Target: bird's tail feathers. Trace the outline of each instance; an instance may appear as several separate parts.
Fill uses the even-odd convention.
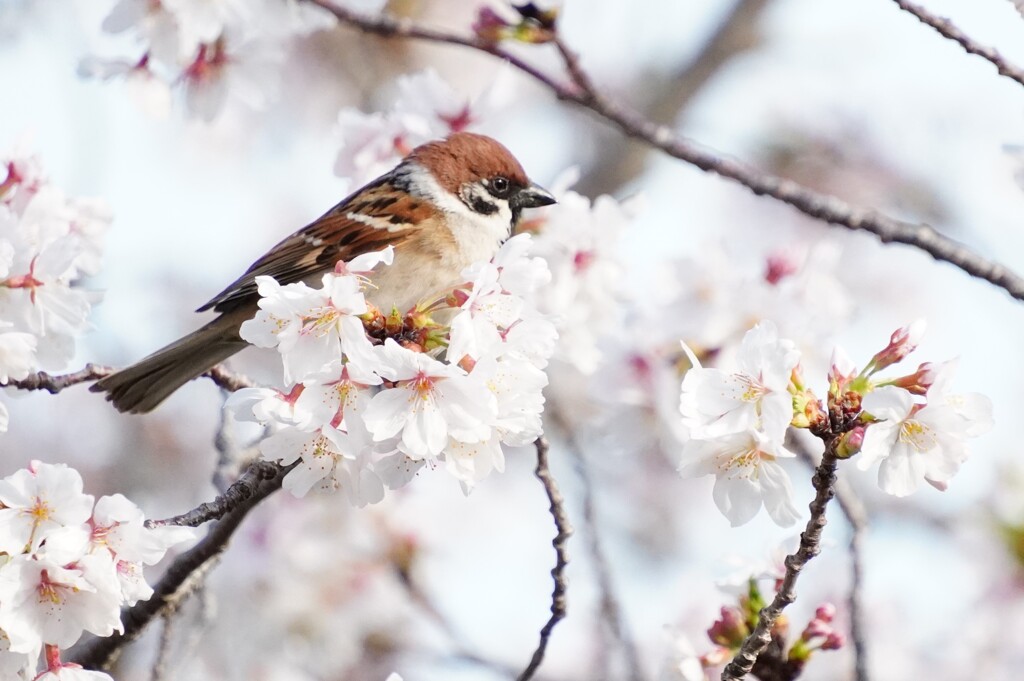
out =
[[[224,314],[191,334],[159,350],[133,365],[104,378],[89,388],[94,392],[107,392],[107,398],[121,412],[144,413],[152,410],[183,385],[244,348],[247,344],[239,338],[237,332],[238,323]]]

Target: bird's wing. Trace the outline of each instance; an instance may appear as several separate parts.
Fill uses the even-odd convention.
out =
[[[363,189],[344,200],[321,217],[280,242],[250,266],[244,274],[196,311],[230,311],[253,303],[258,297],[255,278],[262,275],[271,276],[282,284],[298,282],[331,270],[339,260],[349,260],[365,253],[381,250],[390,245],[397,247],[413,235],[420,224],[436,215],[436,209],[429,202],[401,191],[387,183],[377,183]]]

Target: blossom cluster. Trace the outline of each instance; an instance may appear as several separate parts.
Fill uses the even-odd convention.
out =
[[[944,490],[968,455],[966,440],[984,433],[992,426],[991,402],[980,394],[954,394],[949,387],[957,362],[921,364],[914,373],[896,378],[877,378],[876,373],[901,361],[915,349],[925,326],[921,321],[896,331],[889,341],[860,371],[839,347],[834,351],[829,374],[828,396],[824,405],[806,385],[800,365],[800,352],[792,341],[779,338],[775,324],[764,320],[745,335],[738,357],[739,371],[731,373],[715,368],[704,368],[690,352],[692,367],[682,380],[680,410],[690,438],[683,448],[680,472],[686,476],[715,475],[714,501],[734,526],[751,520],[763,505],[776,524],[791,525],[798,517],[792,496],[792,484],[777,459],[794,456],[783,444],[790,426],[807,429],[831,443],[838,458],[856,457],[863,471],[880,461],[878,480],[881,490],[899,496],[910,494],[924,481]]]
[[[121,494],[101,497],[98,501],[83,492],[83,482],[78,472],[64,465],[35,462],[0,481],[0,678],[34,679],[39,657],[45,648],[46,670],[54,678],[71,678],[75,672],[62,673],[61,669],[75,669],[61,663],[59,651],[74,645],[85,631],[104,637],[121,630],[120,606],[131,605],[152,595],[152,589],[144,580],[143,567],[160,561],[169,547],[193,537],[191,529],[175,527],[146,528],[142,511]],[[109,678],[92,672],[92,678]]]
[[[508,240],[490,263],[477,263],[461,273],[467,283],[417,304],[411,310],[383,313],[365,300],[375,271],[392,263],[392,249],[360,256],[324,275],[320,289],[299,282],[282,286],[270,277],[257,277],[261,299],[258,315],[243,324],[239,335],[253,345],[277,349],[283,359],[285,391],[255,387],[235,392],[228,402],[240,419],[272,424],[277,430],[260,444],[264,458],[295,466],[286,476],[284,486],[298,496],[317,490],[343,489],[352,503],[360,506],[381,501],[386,490],[404,486],[421,467],[443,461],[466,491],[492,471],[504,469],[504,446],[527,445],[540,435],[546,365],[557,336],[552,325],[523,298],[550,279],[544,260],[529,256],[530,236],[523,234]]]
[[[164,113],[169,106],[172,86],[183,86],[186,106],[189,114],[211,122],[224,108],[231,97],[252,108],[261,108],[273,93],[289,41],[333,24],[333,17],[313,4],[294,0],[117,0],[101,25],[106,33],[130,35],[140,46],[133,56],[111,58],[92,56],[82,59],[79,75],[106,80],[122,79],[138,98],[143,107],[153,113]],[[383,0],[348,0],[342,4],[366,13],[379,12],[385,4]]]
[[[476,129],[480,122],[492,116],[507,104],[511,91],[508,71],[499,71],[490,85],[474,97],[466,97],[460,94],[433,69],[397,77],[393,102],[387,110],[367,113],[351,107],[341,110],[338,117],[338,133],[341,143],[334,170],[336,175],[351,180],[355,186],[359,186],[387,172],[412,150],[421,144],[456,132]]]
[[[82,278],[96,273],[99,267],[103,236],[111,219],[106,203],[96,199],[70,198],[46,179],[36,157],[16,152],[0,160],[5,179],[0,184],[0,385],[25,378],[32,370],[58,371],[65,368],[75,351],[75,338],[89,328],[87,320],[95,296],[78,286]],[[0,403],[0,433],[8,428],[8,411]]]

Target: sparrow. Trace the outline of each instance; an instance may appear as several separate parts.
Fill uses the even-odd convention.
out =
[[[181,386],[248,346],[238,335],[242,322],[253,317],[258,309],[257,276],[271,276],[282,284],[297,282],[315,284],[340,261],[394,246],[394,264],[374,271],[366,298],[381,310],[407,310],[426,295],[459,285],[461,270],[475,262],[489,260],[513,230],[523,210],[556,203],[552,194],[529,180],[523,168],[507,148],[488,136],[461,132],[417,147],[392,170],[350,195],[320,217],[275,245],[242,275],[196,311],[212,310],[220,314],[206,325],[127,368],[103,378],[89,389],[104,393],[120,412],[145,413],[155,408]]]

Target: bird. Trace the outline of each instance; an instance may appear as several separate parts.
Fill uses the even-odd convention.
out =
[[[315,284],[340,261],[394,246],[394,263],[388,267],[378,267],[370,277],[373,285],[367,289],[367,300],[382,310],[407,310],[425,295],[459,285],[461,271],[474,262],[489,260],[510,235],[524,210],[555,204],[555,196],[529,179],[516,157],[497,140],[477,133],[456,132],[441,140],[430,141],[413,149],[395,168],[351,194],[314,221],[277,243],[221,292],[199,308],[196,312],[213,311],[220,314],[207,324],[139,361],[94,383],[89,390],[102,393],[120,412],[145,413],[154,409],[181,386],[248,346],[239,336],[240,324],[256,315],[259,298],[255,278],[269,275],[282,284],[297,282]]]

